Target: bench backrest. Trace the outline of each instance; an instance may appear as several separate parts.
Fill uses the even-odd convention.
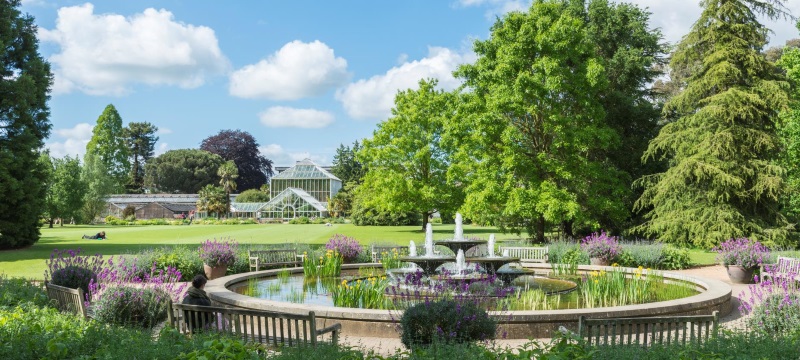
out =
[[[87,312],[84,301],[85,301],[85,293],[81,288],[74,289],[45,282],[46,291],[48,296],[58,309],[61,311],[71,312],[84,317],[87,317]]]
[[[784,257],[778,257],[775,271],[778,273],[793,274],[800,275],[800,259]]]
[[[579,317],[579,324],[578,333],[580,337],[585,339],[589,345],[605,345],[609,346],[622,345],[635,345],[648,346],[654,344],[669,344],[673,343],[684,344],[688,342],[705,341],[717,335],[718,325],[718,311],[715,311],[710,315],[660,317],[590,319],[583,316]]]
[[[506,250],[508,250],[508,255],[511,257],[519,257],[520,261],[527,262],[548,262],[548,247],[500,247],[500,254],[498,255],[503,255]]]
[[[254,250],[248,251],[249,257],[253,258],[257,257],[260,264],[273,263],[277,263],[298,262],[297,251],[293,249],[277,249],[275,250],[260,250],[252,251]]]
[[[371,250],[372,262],[376,263],[380,262],[382,258],[385,254],[391,254],[394,252],[401,256],[405,256],[408,255],[408,246],[382,246],[372,245]]]
[[[315,346],[317,342],[317,336],[330,330],[317,330],[316,325],[316,319],[313,310],[304,315],[282,313],[273,311],[226,308],[210,306],[171,304],[168,316],[170,324],[182,333],[189,333],[212,330],[224,332],[240,338],[245,341],[256,342],[267,344],[296,346],[309,344]],[[336,343],[338,339],[338,331],[332,331],[332,342]]]

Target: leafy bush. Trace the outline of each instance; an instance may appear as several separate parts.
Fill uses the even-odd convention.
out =
[[[208,240],[199,247],[198,252],[200,259],[209,266],[213,267],[232,264],[235,262],[236,250],[238,246],[235,240],[227,240],[219,241],[215,240]]]
[[[769,257],[769,249],[757,241],[752,241],[746,238],[739,238],[735,239],[730,239],[712,249],[718,253],[717,260],[721,261],[724,265],[737,265],[749,269],[755,268],[764,263]]]
[[[750,328],[764,335],[786,334],[800,329],[800,293],[795,292],[787,294],[775,293],[768,296],[758,305],[753,309],[747,321]]]
[[[14,307],[20,304],[30,302],[39,306],[44,306],[48,304],[49,300],[45,292],[41,286],[37,285],[26,279],[22,278],[10,278],[5,275],[0,275],[0,307]]]
[[[202,260],[196,255],[196,253],[187,247],[181,246],[168,248],[157,256],[150,265],[143,264],[143,269],[147,269],[154,264],[157,269],[166,270],[169,268],[177,269],[181,274],[181,281],[191,281],[194,276],[204,273],[203,264]]]
[[[671,245],[667,245],[662,248],[662,258],[660,266],[661,269],[672,270],[685,269],[689,267],[691,262],[688,249],[678,248]]]
[[[622,249],[616,261],[620,265],[626,267],[636,267],[641,266],[647,268],[659,268],[663,258],[663,251],[664,245],[659,243],[653,244],[626,244],[622,245]]]
[[[562,240],[556,240],[548,244],[548,263],[555,264],[553,263],[568,264],[573,263],[581,265],[589,264],[589,258],[587,253],[583,251],[578,243],[570,242]]]
[[[99,253],[93,256],[80,256],[81,249],[73,250],[61,250],[54,249],[46,263],[48,269],[45,273],[45,279],[49,279],[51,283],[58,285],[76,289],[78,288],[83,289],[89,295],[89,283],[97,281],[97,275],[105,265],[105,261]]]
[[[127,220],[135,220],[135,207],[131,205],[128,205],[123,209],[122,214],[123,218]]]
[[[289,221],[288,223],[291,224],[310,224],[311,222],[309,218],[304,216],[300,216],[302,217],[297,217],[290,220]]]
[[[615,236],[609,236],[604,232],[600,233],[594,233],[584,238],[581,244],[581,248],[586,252],[590,258],[598,258],[610,263],[618,257],[622,250]]]
[[[103,323],[138,327],[150,329],[160,322],[166,320],[170,295],[165,291],[155,288],[148,288],[123,286],[114,288],[107,288],[93,304],[94,318]]]
[[[185,354],[182,354],[176,359],[181,360],[201,360],[224,359],[235,359],[239,360],[256,359],[262,359],[260,352],[264,351],[264,346],[260,344],[255,344],[251,343],[245,344],[237,339],[225,337],[221,337],[203,343],[201,348]]]
[[[420,213],[410,212],[395,212],[386,210],[364,207],[357,202],[354,206],[351,216],[353,223],[358,226],[396,226],[417,225],[421,225]]]
[[[487,312],[479,307],[474,303],[469,301],[461,303],[451,300],[439,300],[432,302],[423,302],[410,307],[403,314],[400,320],[401,334],[401,342],[408,348],[429,345],[435,341],[447,343],[461,343],[494,338],[496,333],[497,325],[496,321],[488,316]]]
[[[121,220],[117,217],[112,215],[109,215],[105,217],[104,221],[107,223],[115,222]]]
[[[352,238],[341,234],[336,234],[330,238],[326,244],[325,249],[335,251],[342,256],[344,261],[348,263],[356,259],[363,251],[363,249],[359,242]]]

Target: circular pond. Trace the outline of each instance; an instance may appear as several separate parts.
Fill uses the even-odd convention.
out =
[[[287,269],[293,276],[285,276],[287,270],[271,270],[233,275],[209,281],[205,289],[213,301],[229,306],[252,309],[277,310],[289,313],[302,313],[315,312],[319,328],[341,322],[343,334],[353,336],[398,337],[394,321],[401,315],[399,310],[379,310],[337,307],[332,306],[326,287],[336,286],[319,282],[311,283],[302,281],[302,268]],[[731,311],[731,287],[719,281],[663,272],[665,282],[684,284],[698,290],[699,294],[679,299],[634,305],[556,310],[534,310],[490,311],[509,338],[537,338],[550,337],[552,332],[562,326],[576,331],[578,316],[594,318],[627,317],[704,314],[719,310],[723,316]],[[273,292],[270,297],[263,299],[238,293],[261,286],[260,292]],[[588,273],[613,269],[609,267],[579,266],[579,272]],[[364,264],[343,265],[343,274],[355,274]],[[532,267],[538,273],[550,272],[550,265],[543,264]],[[625,272],[634,277],[637,269],[615,269]],[[294,285],[289,286],[287,281],[295,281]],[[380,267],[379,263],[371,266]]]

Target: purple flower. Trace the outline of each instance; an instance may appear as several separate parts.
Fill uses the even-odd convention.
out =
[[[749,269],[755,268],[764,263],[764,260],[768,258],[770,250],[757,241],[752,241],[747,238],[739,238],[735,239],[729,239],[711,250],[718,252],[717,259],[725,265],[737,265]]]
[[[236,250],[238,246],[237,242],[234,240],[227,240],[219,241],[215,240],[207,240],[202,244],[198,250],[199,256],[204,262],[207,265],[213,267],[224,265],[229,265],[234,263],[236,258]]]
[[[588,253],[589,257],[602,259],[608,262],[612,261],[621,253],[622,249],[618,242],[616,237],[612,236],[608,236],[604,231],[599,233],[593,233],[582,240],[581,248]]]

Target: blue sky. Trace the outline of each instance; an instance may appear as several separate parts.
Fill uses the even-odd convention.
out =
[[[393,96],[399,90],[415,86],[420,78],[437,77],[442,88],[452,89],[460,83],[450,74],[459,64],[473,61],[472,40],[486,38],[495,17],[511,10],[525,9],[530,2],[517,0],[297,1],[230,1],[192,0],[128,1],[67,1],[23,0],[22,10],[34,16],[39,27],[40,51],[51,63],[56,77],[50,104],[53,130],[46,144],[54,156],[83,155],[94,124],[107,103],[115,105],[125,123],[148,121],[160,128],[157,154],[171,149],[196,148],[203,139],[225,129],[240,129],[251,133],[260,144],[262,153],[280,167],[307,157],[323,165],[330,164],[337,147],[372,135],[377,123],[389,117]],[[632,0],[652,10],[652,27],[661,28],[667,41],[677,42],[699,15],[699,0]],[[770,44],[777,45],[799,35],[791,22],[767,23],[775,31]],[[800,15],[800,0],[788,0],[787,7],[796,15]]]

